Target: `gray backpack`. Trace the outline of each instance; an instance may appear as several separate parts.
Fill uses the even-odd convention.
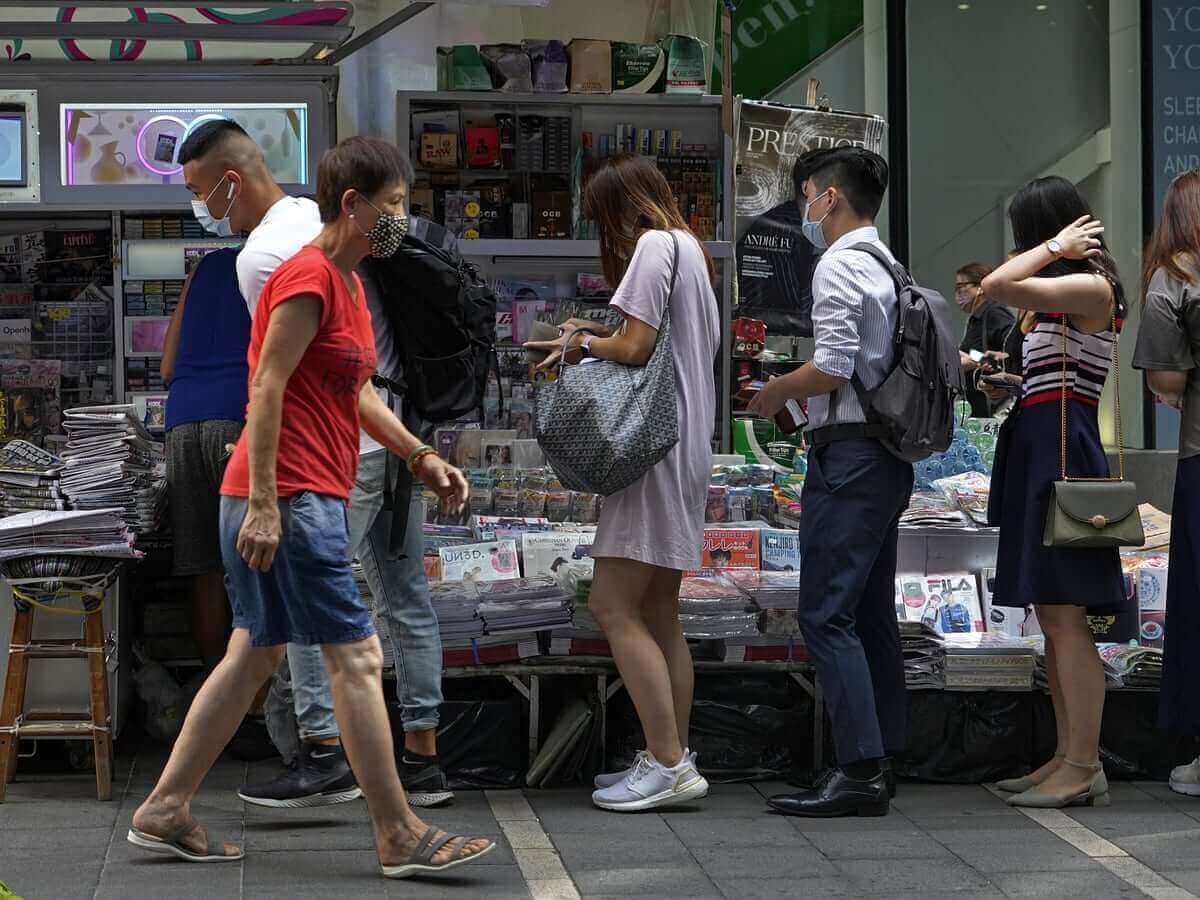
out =
[[[953,440],[955,421],[955,403],[965,390],[958,345],[952,326],[949,306],[938,292],[916,284],[902,264],[893,261],[876,244],[860,243],[851,248],[869,254],[882,265],[893,278],[899,307],[893,342],[894,354],[891,370],[878,386],[867,391],[856,373],[851,382],[870,425],[876,428],[885,447],[902,460],[916,462],[949,449]]]

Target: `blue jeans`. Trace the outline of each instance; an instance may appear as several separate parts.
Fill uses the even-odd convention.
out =
[[[391,532],[392,510],[383,510],[387,453],[377,452],[361,458],[348,512],[351,551],[359,557],[370,589],[393,643],[399,701],[404,731],[423,731],[437,728],[441,701],[442,647],[437,617],[432,605],[423,563],[423,506],[419,488],[414,489],[404,544],[399,559],[388,560],[387,550]],[[285,761],[290,761],[297,753],[300,740],[320,740],[340,736],[333,709],[333,699],[320,647],[289,644],[286,658],[274,680],[266,705],[268,731]],[[393,461],[393,468],[404,463]]]

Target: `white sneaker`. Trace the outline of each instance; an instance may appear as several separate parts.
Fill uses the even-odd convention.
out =
[[[598,774],[594,779],[594,786],[597,790],[611,787],[623,781],[633,769],[632,765],[631,767],[619,772]],[[694,766],[698,755],[685,748],[684,753]],[[634,761],[635,766],[640,758],[647,754],[646,750],[639,751]]]
[[[612,811],[634,812],[688,803],[708,796],[709,784],[697,771],[690,755],[686,754],[675,767],[666,767],[656,761],[650,753],[644,752],[622,781],[610,787],[594,791],[593,802],[599,808]]]
[[[1189,796],[1200,797],[1200,756],[1191,763],[1174,768],[1170,774],[1169,785],[1172,791]]]

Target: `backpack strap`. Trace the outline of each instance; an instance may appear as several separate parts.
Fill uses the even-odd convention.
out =
[[[901,291],[913,283],[912,278],[901,263],[895,262],[876,244],[869,242],[860,242],[848,248],[866,254],[878,262],[892,278],[897,299]],[[880,421],[874,410],[870,393],[865,387],[856,370],[850,380],[850,384],[855,393],[867,423],[871,425],[879,425]],[[893,346],[897,348],[903,336],[902,316],[898,315],[894,335]],[[890,366],[894,368],[896,361],[895,355]]]

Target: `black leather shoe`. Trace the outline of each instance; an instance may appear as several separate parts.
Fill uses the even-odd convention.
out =
[[[864,781],[851,778],[839,769],[831,769],[812,790],[789,795],[780,795],[769,799],[768,804],[774,811],[787,815],[809,817],[873,816],[885,816],[889,810],[888,789],[883,772],[869,780]]]
[[[897,791],[897,777],[894,770],[891,758],[886,757],[881,759],[880,764],[881,769],[887,789],[889,798],[895,799]]]

